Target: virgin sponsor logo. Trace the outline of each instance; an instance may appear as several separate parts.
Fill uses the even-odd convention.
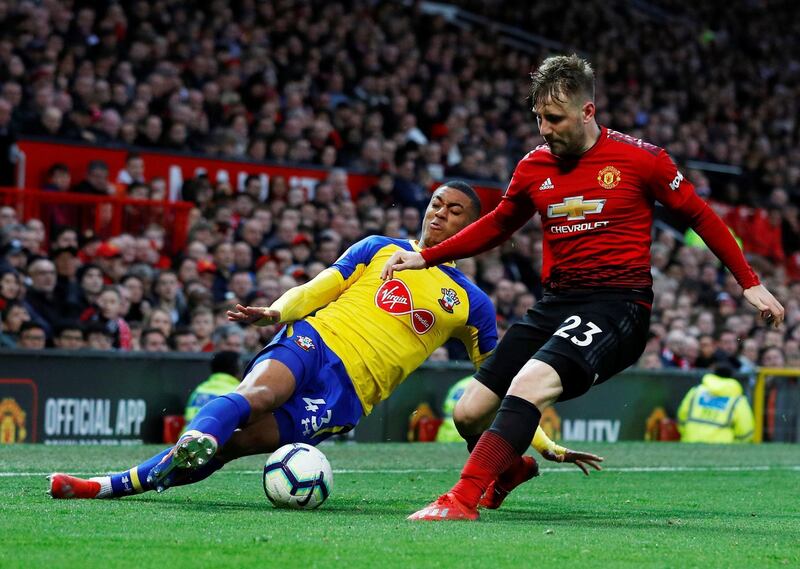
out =
[[[421,334],[427,332],[433,324],[433,315],[429,311],[419,310],[413,312],[412,318],[414,327],[417,332]]]
[[[435,316],[431,311],[424,309],[414,309],[411,292],[405,283],[398,279],[391,279],[380,286],[375,296],[376,306],[388,313],[398,316],[409,314],[411,318],[411,324],[417,334],[424,334],[430,330],[435,321]]]
[[[595,222],[589,222],[572,225],[551,226],[550,229],[551,233],[556,234],[567,234],[592,230],[608,226],[610,222],[606,221],[599,221]]]
[[[376,302],[377,306],[387,312],[394,314],[403,314],[408,313],[411,302],[411,294],[405,283],[397,279],[393,279],[383,284],[379,289],[376,295]]]

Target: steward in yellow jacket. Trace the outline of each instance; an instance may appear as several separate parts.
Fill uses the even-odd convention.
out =
[[[754,427],[754,419],[752,410],[739,382],[735,379],[709,373],[702,378],[701,384],[690,389],[680,405],[678,412],[679,429],[682,442],[725,443],[733,443],[752,442]]]
[[[213,399],[234,391],[241,381],[239,377],[240,371],[239,361],[240,357],[238,353],[230,351],[223,351],[215,354],[210,364],[212,374],[192,392],[188,400],[185,412],[185,419],[187,423],[191,421],[203,406]]]
[[[472,379],[471,375],[460,380],[450,388],[445,398],[443,405],[443,422],[437,433],[436,442],[459,442],[464,441],[455,426],[453,418],[453,413],[456,404],[463,394],[467,386]]]

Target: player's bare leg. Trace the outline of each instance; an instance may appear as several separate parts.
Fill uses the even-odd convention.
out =
[[[219,449],[224,448],[237,430],[262,421],[274,421],[272,411],[284,403],[294,392],[295,379],[288,367],[277,360],[263,360],[251,370],[235,392],[215,399],[201,409],[177,444],[124,472],[86,480],[59,473],[51,474],[49,493],[55,498],[98,498],[117,497],[152,490],[161,491],[172,486],[200,481],[223,466],[224,461],[216,456]],[[253,443],[254,438],[240,435],[241,446]],[[238,445],[235,441],[231,449],[236,449]]]
[[[280,434],[278,424],[273,413],[267,413],[258,421],[249,423],[244,429],[237,430],[225,446],[221,448],[217,455],[219,459],[226,463],[247,456],[270,453],[276,450],[280,445]]]
[[[280,436],[277,422],[273,413],[267,413],[258,421],[252,422],[243,429],[235,431],[225,446],[218,450],[215,457],[203,466],[190,472],[184,472],[185,476],[174,477],[171,486],[191,484],[205,479],[227,463],[241,457],[272,452],[280,445]],[[145,490],[141,485],[139,473],[145,471],[147,462],[118,476],[126,476],[132,491],[113,492],[110,476],[101,476],[85,479],[61,473],[55,473],[48,476],[49,484],[48,494],[55,499],[79,499],[112,498]],[[155,464],[161,456],[173,449],[167,449],[149,460]],[[135,475],[136,481],[131,480]]]
[[[174,476],[182,476],[203,466],[215,456],[218,448],[225,445],[237,429],[259,421],[285,402],[294,393],[295,379],[289,368],[279,360],[267,359],[256,364],[233,393],[213,400],[202,408],[173,449],[148,474],[146,482],[160,492],[173,484]]]
[[[560,377],[553,367],[541,361],[532,359],[516,375],[489,429],[481,437],[465,465],[458,483],[447,493],[425,508],[409,516],[409,520],[478,520],[477,505],[490,484],[520,459],[532,440],[541,416],[541,410],[553,404],[563,391]]]
[[[468,450],[472,450],[469,446],[470,439],[480,436],[490,425],[501,403],[501,398],[493,391],[477,380],[473,379],[467,386],[462,396],[457,402],[453,412],[453,419],[459,433],[468,443]]]

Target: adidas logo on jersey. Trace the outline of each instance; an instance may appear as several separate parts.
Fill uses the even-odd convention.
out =
[[[541,184],[541,185],[539,189],[540,191],[554,189],[554,185],[549,177]]]

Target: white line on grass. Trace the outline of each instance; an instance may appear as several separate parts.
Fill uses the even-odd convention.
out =
[[[719,466],[697,467],[685,466],[623,467],[605,467],[602,471],[625,473],[670,473],[703,472],[751,472],[791,470],[800,472],[800,465],[757,465],[753,466]],[[422,468],[420,469],[333,469],[334,474],[408,474],[441,473],[458,471],[460,468]],[[0,472],[0,478],[9,477],[30,477],[47,476],[52,472]],[[543,468],[542,473],[549,474],[580,473],[577,468],[562,468]],[[231,470],[224,471],[225,473],[246,475],[261,474],[261,470]],[[98,475],[98,473],[77,472],[72,475],[87,476]]]

